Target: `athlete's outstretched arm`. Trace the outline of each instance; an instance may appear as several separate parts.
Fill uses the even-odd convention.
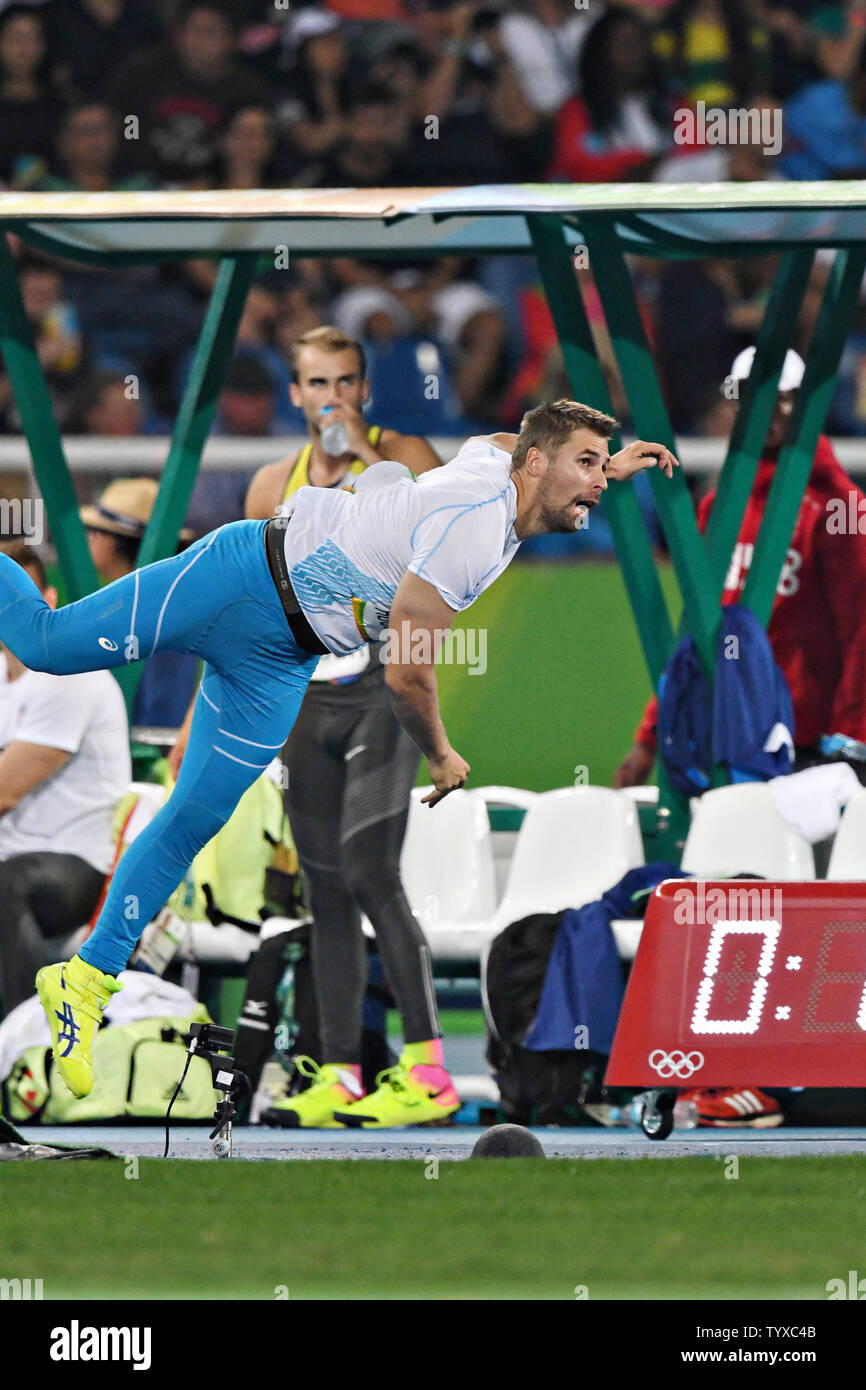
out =
[[[454,620],[455,612],[442,598],[433,585],[411,573],[406,573],[398,587],[391,609],[389,630],[383,656],[386,667],[386,680],[399,720],[427,758],[431,777],[435,790],[423,799],[432,806],[451,791],[464,785],[470,769],[468,763],[451,747],[439,710],[437,685],[433,661],[441,643]]]

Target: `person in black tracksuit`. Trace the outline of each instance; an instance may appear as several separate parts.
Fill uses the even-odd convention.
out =
[[[344,1110],[363,1095],[361,1080],[361,1032],[368,963],[361,914],[371,922],[387,978],[401,1014],[406,1045],[418,1048],[418,1062],[441,1066],[441,1040],[429,947],[406,899],[400,878],[399,860],[420,753],[393,712],[378,643],[345,657],[322,657],[284,751],[288,774],[286,808],[308,889],[314,925],[311,950],[323,1063],[311,1088],[296,1096],[282,1098],[264,1113],[265,1123],[290,1127],[332,1125],[334,1109]],[[259,469],[251,484],[245,509],[249,518],[267,517],[286,506],[302,486],[346,486],[367,467],[385,458],[402,462],[417,474],[440,463],[425,441],[368,425],[360,411],[367,394],[362,349],[332,329],[319,329],[301,339],[294,353],[292,397],[307,417],[311,441],[296,455]],[[322,423],[342,422],[350,444],[345,454],[335,459],[324,451],[320,437]],[[443,1088],[443,1114],[451,1113],[459,1103],[450,1085]]]

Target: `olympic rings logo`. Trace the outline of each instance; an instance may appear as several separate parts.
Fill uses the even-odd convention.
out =
[[[654,1050],[649,1056],[648,1061],[650,1066],[665,1080],[675,1076],[684,1080],[689,1078],[702,1068],[704,1064],[704,1055],[698,1051],[694,1051],[687,1054],[678,1050],[668,1053],[659,1048]]]

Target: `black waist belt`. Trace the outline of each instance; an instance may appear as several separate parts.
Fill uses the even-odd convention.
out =
[[[321,655],[327,654],[329,649],[323,644],[304,614],[292,587],[285,561],[284,541],[285,531],[290,518],[277,517],[269,520],[265,528],[265,547],[269,568],[294,638],[302,650],[310,654]]]

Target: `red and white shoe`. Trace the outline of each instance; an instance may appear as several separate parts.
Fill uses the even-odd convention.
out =
[[[781,1125],[784,1117],[779,1102],[755,1087],[737,1088],[718,1088],[696,1089],[678,1094],[677,1101],[691,1101],[697,1106],[700,1127],[742,1127],[769,1128]]]

